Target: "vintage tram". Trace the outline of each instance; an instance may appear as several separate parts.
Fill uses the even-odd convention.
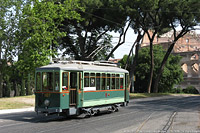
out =
[[[35,76],[36,81],[35,82],[36,89],[35,92],[35,111],[38,113],[42,113],[46,115],[58,113],[57,114],[61,115],[81,115],[79,114],[94,115],[102,110],[117,111],[119,106],[123,105],[127,105],[129,101],[129,90],[127,86],[129,77],[128,71],[121,68],[117,67],[117,65],[106,62],[100,62],[80,61],[73,60],[69,61],[57,61],[46,66],[41,67],[36,69]]]

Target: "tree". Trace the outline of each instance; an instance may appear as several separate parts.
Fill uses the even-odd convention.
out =
[[[16,39],[15,32],[18,27],[18,21],[19,21],[18,17],[20,13],[20,8],[22,5],[23,1],[21,0],[16,1],[8,0],[0,0],[0,97],[4,96],[2,94],[3,88],[2,83],[5,82],[6,79],[8,83],[9,78],[8,78],[9,76],[7,72],[5,71],[8,66],[8,64],[12,65],[13,63],[13,59],[16,54],[15,51],[15,37]],[[7,88],[10,89],[12,88]]]
[[[69,55],[79,60],[104,60],[109,53],[109,56],[109,57],[112,56],[112,52],[110,55],[109,52],[112,47],[111,43],[111,39],[112,35],[108,34],[111,30],[112,31],[122,30],[122,27],[125,26],[126,16],[119,13],[120,11],[118,6],[115,6],[117,2],[115,1],[111,1],[91,0],[84,0],[80,2],[81,6],[85,8],[85,11],[80,11],[81,16],[83,19],[83,21],[74,22],[73,20],[69,21],[67,19],[63,22],[63,26],[61,27],[61,31],[66,29],[70,32],[66,36],[62,38],[61,43],[61,50],[64,50],[63,56],[68,55]]]
[[[166,19],[167,21],[166,22],[170,24],[170,28],[174,29],[173,30],[173,41],[171,42],[169,47],[163,59],[158,71],[158,74],[155,81],[153,88],[154,88],[154,92],[158,92],[159,81],[161,80],[162,73],[164,70],[165,65],[171,53],[176,42],[187,33],[192,30],[195,30],[195,26],[199,25],[200,19],[199,15],[200,11],[199,7],[200,1],[198,0],[183,0],[181,1],[177,0],[173,0],[175,1],[170,1],[166,4],[163,4],[162,7],[163,7],[165,12],[164,13],[163,15],[165,15],[167,19]],[[181,29],[178,33],[176,29],[176,28],[179,24],[181,28]]]
[[[176,56],[170,55],[163,72],[159,86],[158,92],[168,92],[172,89],[175,84],[179,84],[183,79],[183,75],[181,67],[179,63],[179,62],[181,58],[180,56]],[[148,81],[148,74],[150,67],[150,57],[149,52],[150,48],[146,47],[147,48],[143,48],[139,51],[138,62],[138,66],[136,66],[135,77],[136,75],[135,87],[135,91],[138,92],[147,92],[146,88]],[[153,47],[154,57],[155,64],[153,72],[153,81],[154,81],[157,75],[158,70],[161,62],[164,56],[165,52],[161,46],[157,46],[157,45]]]
[[[26,4],[23,8],[23,13],[19,21],[19,27],[16,31],[16,37],[17,35],[16,41],[18,57],[18,61],[15,64],[20,75],[21,79],[21,85],[22,89],[27,88],[27,94],[31,94],[30,85],[31,81],[29,80],[34,76],[29,76],[34,74],[35,68],[48,64],[52,57],[57,56],[57,50],[53,48],[59,45],[57,44],[61,38],[67,34],[67,31],[60,31],[59,28],[64,20],[65,19],[69,19],[80,20],[80,15],[74,9],[81,9],[76,1],[69,0],[71,1],[66,0],[61,2],[57,1],[36,0],[32,0],[31,3]],[[28,84],[24,85],[26,80]]]
[[[9,3],[9,1],[0,0],[0,97],[4,96],[3,95],[3,67],[4,63],[2,59],[2,52],[3,46],[3,42],[5,38],[5,35],[6,23],[4,19],[7,11],[8,11],[9,6],[10,8]]]
[[[133,22],[131,26],[139,35],[142,35],[142,31],[147,34],[148,37],[150,42],[150,51],[149,51],[151,58],[150,57],[151,63],[150,65],[151,67],[149,75],[148,85],[147,89],[149,94],[151,92],[151,88],[153,75],[154,63],[153,46],[153,42],[156,35],[162,29],[168,27],[168,25],[169,24],[165,23],[165,17],[163,17],[163,12],[160,11],[161,7],[161,1],[159,0],[147,0],[144,2],[140,0],[141,1],[134,0],[136,1],[130,1],[127,1],[126,6],[128,16],[130,17]],[[140,40],[142,39],[141,37]],[[139,40],[138,42],[140,42]]]
[[[156,34],[157,35],[163,34],[171,29],[176,30],[175,28],[180,24],[183,30],[178,34],[175,34],[174,40],[173,42],[177,41],[183,35],[190,30],[194,29],[194,27],[199,21],[199,17],[198,13],[199,11],[198,4],[199,6],[199,1],[195,0],[185,0],[181,1],[181,2],[177,0],[173,1],[165,0],[145,0],[145,2],[141,0],[131,0],[126,2],[125,1],[124,8],[126,9],[127,15],[131,18],[132,24],[131,26],[136,32],[139,28],[139,31],[144,31],[147,35],[149,39],[151,60],[151,66],[148,83],[148,92],[150,92],[152,87],[150,86],[152,85],[153,69],[154,65],[153,44]],[[164,68],[164,63],[168,57],[171,52],[173,46],[172,44],[166,55],[160,68],[159,74],[157,79],[155,85],[158,86],[159,77],[160,77]],[[157,92],[155,88],[153,92]],[[194,7],[194,9],[192,5],[196,5]],[[178,32],[173,32],[176,33]],[[158,87],[153,87],[156,88]]]

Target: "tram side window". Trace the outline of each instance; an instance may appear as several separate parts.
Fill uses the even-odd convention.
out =
[[[70,75],[70,87],[73,88],[77,88],[78,87],[77,84],[77,73],[73,72],[71,72]]]
[[[115,74],[112,74],[112,89],[115,89]]]
[[[123,89],[124,88],[123,84],[124,86],[124,78],[123,77],[125,76],[121,75],[120,76],[120,89]]]
[[[90,87],[95,87],[95,73],[91,73],[90,78]]]
[[[106,87],[105,89],[106,85],[106,74],[104,72],[102,75],[102,90],[106,90]]]
[[[96,89],[99,90],[100,90],[100,89],[101,83],[100,85],[101,81],[100,83],[101,76],[100,78],[100,73],[97,73],[96,76]]]
[[[55,91],[59,91],[60,85],[60,79],[59,72],[55,72],[55,80],[54,85]]]
[[[84,87],[89,87],[89,73],[84,73]]]
[[[110,76],[111,78],[110,74],[107,74],[107,88],[105,89],[109,90],[110,88]]]
[[[126,77],[125,81],[126,79],[125,84],[126,88],[128,88],[129,79],[129,75],[127,74],[126,73]]]
[[[38,72],[36,74],[36,91],[41,91],[41,74],[42,73]]]
[[[119,74],[117,74],[116,77],[116,89],[117,89],[121,88],[119,86],[120,83],[119,82]]]
[[[67,72],[63,72],[62,75],[62,90],[68,90],[68,73]]]
[[[42,82],[43,80],[42,85],[44,91],[53,90],[53,72],[43,72],[42,75]]]

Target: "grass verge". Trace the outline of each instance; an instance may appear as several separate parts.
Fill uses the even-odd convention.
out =
[[[169,95],[174,96],[178,96],[176,95],[183,96],[200,96],[200,94],[187,94],[173,93],[130,93],[130,99],[145,98],[152,97],[167,96],[171,96]]]
[[[31,96],[21,96],[17,97],[5,98],[0,98],[0,110],[7,109],[14,109],[21,108],[32,107],[34,106],[35,96],[33,95],[29,95]]]
[[[169,93],[130,93],[130,99],[144,98],[151,97],[165,96],[167,96],[171,94]]]

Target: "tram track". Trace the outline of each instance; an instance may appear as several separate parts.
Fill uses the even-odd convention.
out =
[[[172,127],[174,120],[175,117],[177,113],[175,110],[171,115],[165,126],[163,128],[159,133],[164,133],[168,132],[168,130]]]
[[[187,98],[178,97],[176,98],[164,99],[160,100],[148,101],[144,101],[130,102],[129,107],[121,108],[119,112],[109,114],[105,114],[98,116],[94,116],[90,118],[83,118],[85,119],[78,118],[74,118],[54,117],[51,116],[50,118],[44,117],[33,118],[33,116],[29,115],[33,119],[22,120],[19,115],[15,121],[12,117],[9,122],[5,125],[0,125],[0,129],[4,132],[8,132],[12,130],[10,129],[15,129],[14,132],[20,132],[22,131],[21,127],[24,127],[24,131],[44,133],[49,132],[56,132],[75,131],[80,132],[82,128],[89,132],[88,133],[93,131],[98,132],[107,132],[122,131],[126,131],[134,128],[133,132],[139,132],[148,131],[148,128],[151,128],[151,131],[157,131],[161,133],[173,131],[173,127],[174,121],[178,113],[184,111],[189,111],[193,109],[197,110],[200,104],[198,98],[191,97]],[[4,118],[9,120],[6,115]],[[25,114],[20,116],[25,117]],[[163,121],[160,123],[157,121]]]
[[[136,133],[139,133],[144,125],[147,123],[147,120],[148,122],[151,117],[155,112],[154,112],[150,114],[145,121],[143,121],[141,125],[136,129]]]
[[[142,110],[146,110],[145,107],[144,109],[136,111],[133,111],[131,112],[118,115],[115,115],[107,117],[100,118],[87,121],[87,123],[93,123],[95,122],[104,120],[105,121],[109,120],[110,121],[113,119],[117,119],[117,117],[120,117],[133,114],[136,114],[142,111]],[[137,128],[136,132],[142,131],[141,130],[142,128],[147,122],[148,121],[151,119],[152,115],[156,113],[156,111],[152,112],[147,118],[147,119],[144,120],[141,125]],[[63,129],[71,127],[72,127],[73,124],[73,128],[78,127],[82,125],[84,125],[84,124],[80,122],[79,124],[79,122],[75,124],[74,123],[64,127]],[[48,130],[40,131],[40,133],[49,132],[58,130],[62,130],[62,128],[59,127],[58,129],[56,128],[57,129]],[[165,126],[166,127],[162,129],[164,129],[168,126],[166,125],[169,125],[170,121],[169,123],[170,119]],[[173,104],[174,105],[172,106],[180,105],[179,101],[178,103]],[[136,105],[134,104],[132,105],[128,106],[130,107],[134,107]],[[168,102],[172,104],[172,103],[170,102],[174,100],[168,100],[170,101]],[[169,104],[165,104],[168,105],[169,105]],[[164,101],[166,101],[165,99]],[[181,102],[183,102],[182,100]],[[154,104],[156,104],[155,102]],[[88,120],[87,118],[86,120]]]
[[[110,117],[102,117],[97,119],[89,120],[86,118],[84,121],[88,123],[92,123],[100,121],[102,122],[102,120],[107,121],[107,120],[111,121],[113,119],[118,119],[120,117],[133,114],[136,114],[141,111],[133,111],[131,112],[122,114],[109,116]],[[72,124],[68,125],[63,127],[62,125],[60,128],[60,126],[57,128],[52,129],[48,130],[44,130],[37,133],[40,133],[51,132],[64,129],[69,128],[73,126],[73,128],[80,127],[78,126],[85,125],[83,121],[79,121],[77,124],[77,121],[74,121]]]
[[[160,133],[165,133],[169,131],[172,128],[174,120],[179,111],[184,110],[181,108],[185,106],[186,105],[195,106],[199,107],[197,106],[200,105],[200,103],[197,101],[193,102],[191,98],[189,102],[186,100],[178,100],[172,104],[171,101],[173,100],[169,99],[171,100],[164,100],[165,102],[165,104],[161,104],[162,107],[164,105],[169,106],[167,105],[173,106],[173,107],[177,105],[177,107],[172,110],[174,110],[170,116],[169,117],[169,118],[163,128],[161,130],[157,131],[159,130],[156,131]],[[157,111],[155,111],[151,113],[137,128],[135,132],[137,133],[142,132],[142,129],[152,117],[155,113],[156,114]],[[152,101],[151,100],[151,104],[155,104],[158,103],[158,101]],[[170,103],[171,104],[166,103],[166,101]],[[159,103],[160,102],[161,102],[160,100]]]

